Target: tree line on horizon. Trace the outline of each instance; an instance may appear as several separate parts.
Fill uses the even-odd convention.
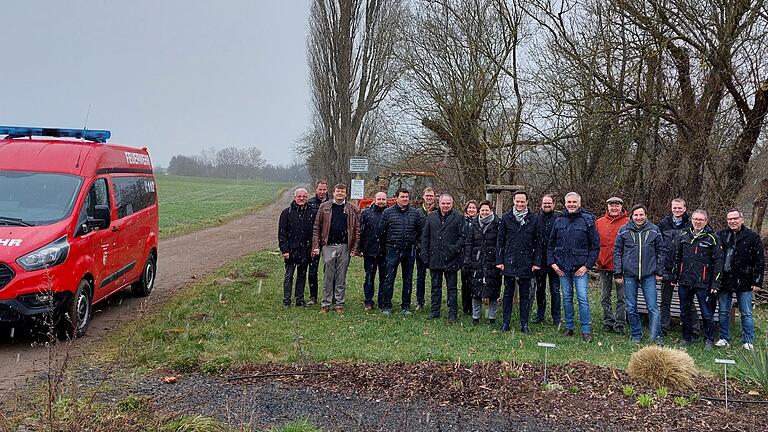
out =
[[[254,147],[243,149],[232,147],[228,147],[218,150],[212,148],[204,151],[198,155],[176,155],[171,158],[166,172],[171,175],[236,179],[255,179],[280,182],[306,182],[310,180],[306,165],[295,162],[288,165],[279,165],[269,164],[263,159],[261,151]]]

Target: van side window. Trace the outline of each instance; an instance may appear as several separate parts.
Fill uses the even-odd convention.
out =
[[[116,203],[118,211],[118,218],[122,218],[136,212],[156,204],[156,192],[154,179],[150,177],[113,177],[113,184],[115,192]]]
[[[106,179],[101,178],[96,180],[89,190],[83,205],[80,216],[81,223],[85,221],[86,217],[95,217],[95,205],[104,205],[109,206],[109,196]]]

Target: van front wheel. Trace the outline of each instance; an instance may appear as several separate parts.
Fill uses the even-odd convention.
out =
[[[75,293],[68,305],[65,311],[65,315],[62,324],[66,327],[63,329],[67,338],[74,339],[84,335],[90,322],[92,314],[92,301],[91,286],[87,280],[81,280]]]
[[[139,280],[132,285],[132,292],[134,296],[144,297],[150,294],[154,286],[156,275],[156,259],[153,253],[150,253],[145,264]]]

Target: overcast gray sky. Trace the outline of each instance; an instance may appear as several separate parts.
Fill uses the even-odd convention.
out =
[[[113,132],[111,142],[149,148],[155,165],[166,166],[174,154],[197,154],[206,147],[260,147],[267,162],[284,164],[292,161],[294,144],[309,125],[309,96],[305,49],[309,0],[232,0],[214,1],[192,0],[142,0],[120,1],[98,0],[4,1],[0,35],[5,53],[0,82],[0,125],[82,128],[90,105],[88,128],[109,129]]]

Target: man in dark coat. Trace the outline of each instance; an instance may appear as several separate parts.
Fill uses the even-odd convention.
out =
[[[565,205],[567,212],[556,219],[548,244],[548,265],[559,275],[563,296],[566,329],[565,336],[574,336],[574,312],[573,299],[574,285],[576,291],[578,303],[582,338],[586,341],[591,341],[590,310],[588,294],[588,270],[594,266],[598,257],[600,248],[600,239],[596,228],[594,215],[581,210],[581,196],[574,192],[565,195]]]
[[[294,191],[294,199],[289,207],[282,211],[279,220],[278,237],[280,251],[283,257],[285,266],[283,303],[286,307],[291,305],[291,296],[293,287],[294,273],[296,273],[295,298],[296,306],[305,306],[304,293],[307,268],[311,260],[312,234],[315,216],[315,209],[307,205],[308,196],[307,189],[299,188]]]
[[[663,266],[662,271],[663,278],[661,286],[660,320],[662,336],[666,336],[669,331],[671,323],[671,304],[675,290],[670,280],[672,269],[674,253],[673,246],[674,241],[680,236],[682,232],[688,230],[691,226],[689,214],[688,215],[685,201],[681,198],[676,198],[671,201],[671,212],[663,218],[657,225],[661,232],[664,244],[665,256],[661,258]],[[693,322],[693,330],[694,334],[698,333],[698,319]]]
[[[554,210],[554,198],[550,195],[544,195],[541,200],[541,210],[536,214],[539,219],[540,235],[542,243],[542,252],[538,264],[539,270],[534,271],[534,277],[536,288],[536,292],[537,312],[535,320],[536,323],[543,323],[545,319],[546,307],[547,303],[546,296],[547,281],[549,281],[549,291],[551,299],[550,309],[553,322],[557,327],[560,323],[561,317],[561,302],[559,277],[547,264],[547,259],[546,255],[547,245],[555,219],[560,216],[560,212]]]
[[[497,267],[504,272],[503,319],[501,331],[509,331],[512,311],[512,302],[516,284],[519,288],[520,326],[522,332],[526,334],[530,333],[528,324],[531,299],[530,291],[531,281],[535,271],[540,269],[541,255],[540,222],[538,217],[528,210],[528,194],[523,191],[519,191],[514,194],[514,208],[503,216],[497,237],[496,258]]]
[[[691,216],[692,227],[685,231],[675,240],[673,268],[671,280],[677,285],[681,304],[681,316],[683,324],[683,345],[690,345],[693,341],[692,321],[696,320],[697,313],[693,305],[694,296],[698,301],[699,307],[702,315],[705,349],[712,349],[714,340],[714,329],[713,316],[714,306],[712,299],[716,299],[720,285],[723,265],[723,254],[719,239],[714,231],[708,226],[708,214],[703,210],[695,210]]]
[[[754,337],[754,322],[752,314],[752,303],[753,291],[762,288],[764,269],[764,250],[762,242],[757,233],[743,225],[744,220],[741,211],[734,209],[727,213],[727,219],[728,229],[723,230],[718,233],[724,252],[723,277],[718,297],[719,307],[720,338],[715,346],[726,347],[730,345],[729,323],[733,296],[737,298],[742,329],[741,340],[743,348],[750,350],[754,349],[753,345]]]
[[[312,257],[309,266],[309,279],[310,297],[307,305],[311,306],[317,303],[318,291],[318,276],[320,255]],[[306,202],[313,210],[316,214],[321,204],[325,202],[329,199],[327,181],[322,179],[315,182],[315,195]]]
[[[410,193],[407,189],[401,188],[396,191],[396,205],[388,208],[383,212],[379,230],[379,237],[382,247],[385,251],[386,273],[385,281],[379,305],[384,315],[391,315],[394,281],[397,275],[398,265],[402,267],[402,299],[401,310],[404,315],[410,315],[411,294],[413,281],[414,253],[416,243],[421,235],[421,221],[418,211],[410,205]]]
[[[447,289],[448,321],[453,323],[457,318],[457,274],[461,264],[461,254],[464,242],[464,218],[462,214],[453,209],[453,198],[447,194],[442,194],[439,200],[439,211],[431,213],[426,219],[421,240],[421,258],[429,267],[431,278],[431,311],[430,318],[439,318],[442,300],[442,281],[445,277]]]
[[[374,202],[362,212],[360,226],[361,234],[360,249],[364,259],[365,280],[364,285],[364,300],[365,310],[370,311],[373,307],[373,299],[375,277],[378,269],[379,279],[379,286],[378,295],[380,304],[386,269],[386,263],[383,251],[379,237],[379,227],[382,215],[387,206],[387,196],[385,192],[377,192],[374,197]]]

